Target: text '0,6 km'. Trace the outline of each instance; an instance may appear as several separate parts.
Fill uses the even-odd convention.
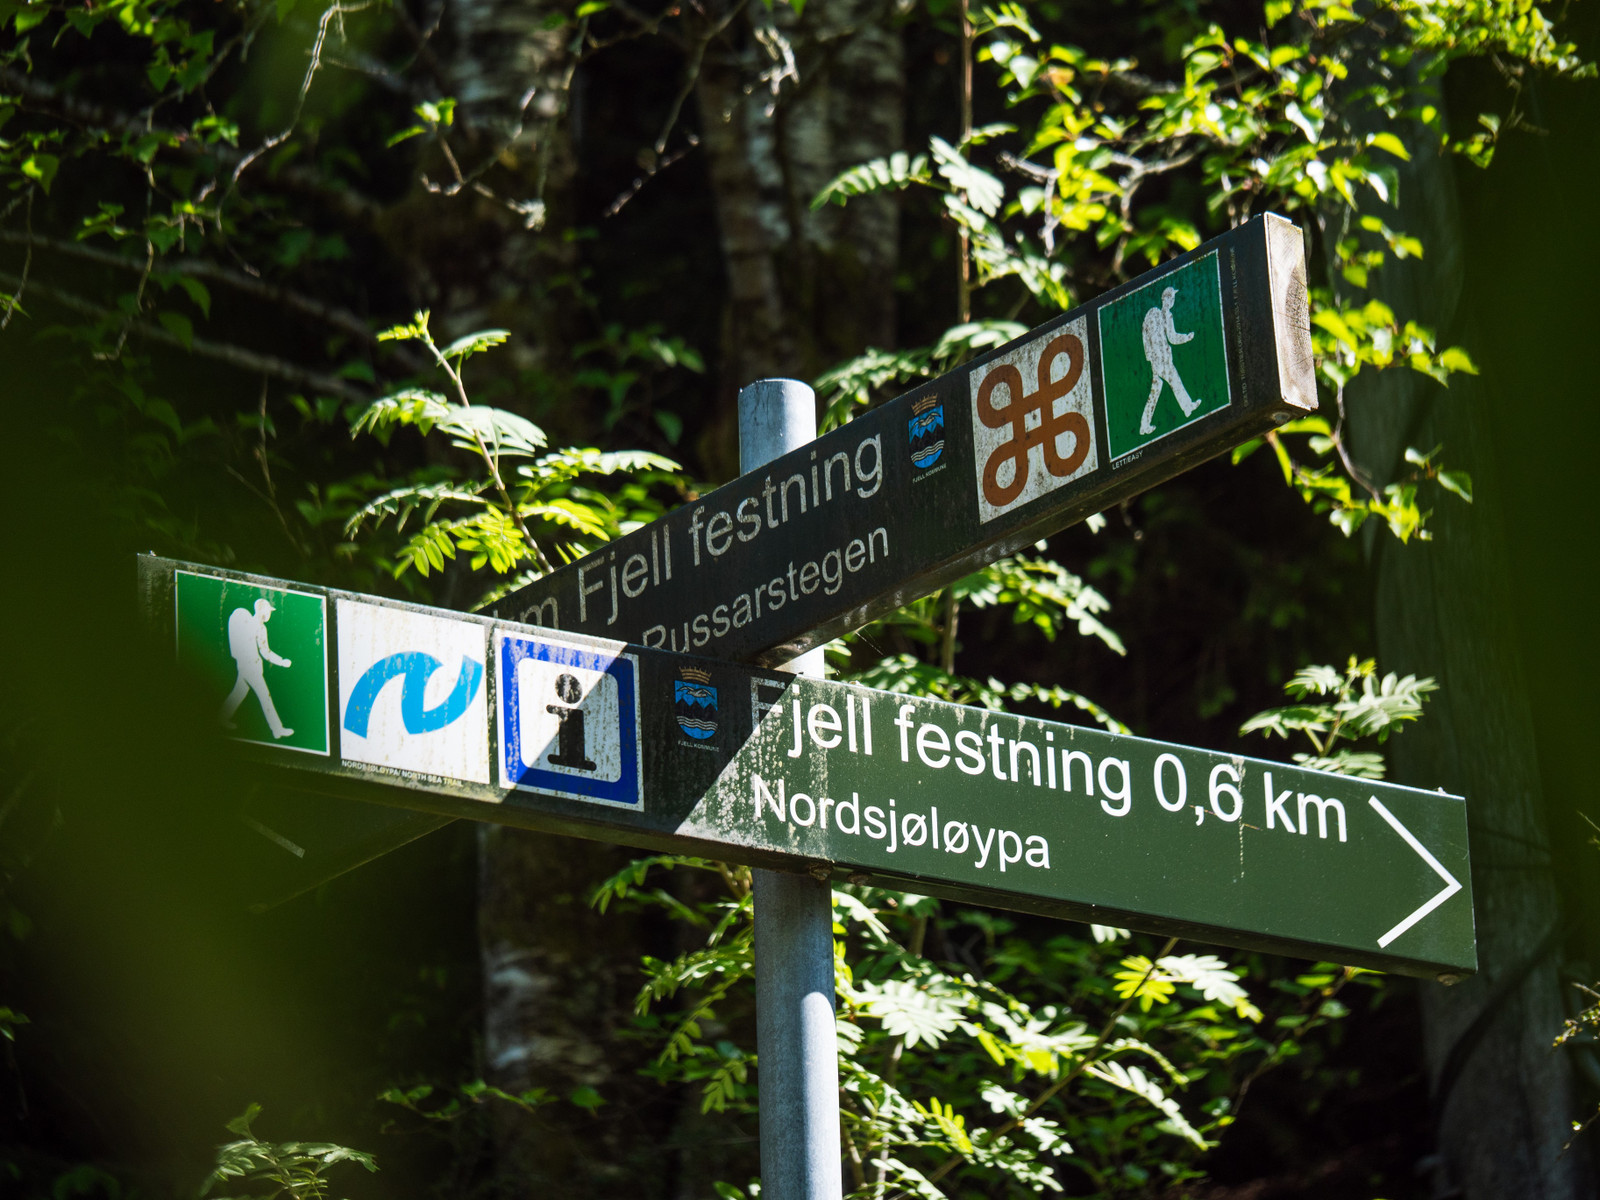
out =
[[[1465,804],[1455,797],[1130,737],[340,592],[141,558],[146,611],[177,636],[179,656],[226,730],[268,763],[293,770],[296,786],[433,812],[757,865],[803,869],[942,897],[1414,974],[1458,974],[1476,969]]]
[[[1268,214],[957,369],[939,377],[498,602],[493,613],[506,619],[723,658],[779,663],[1316,407],[1301,233],[1292,223]]]

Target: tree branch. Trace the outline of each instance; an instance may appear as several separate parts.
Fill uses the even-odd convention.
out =
[[[399,357],[409,371],[420,369],[424,360],[397,343],[380,341],[362,318],[348,309],[329,305],[315,298],[279,285],[271,284],[207,259],[186,257],[160,263],[157,270],[204,279],[229,287],[244,294],[297,312],[317,322],[333,326],[363,342]],[[139,271],[145,266],[141,260],[85,244],[0,229],[0,243],[44,248],[53,252],[124,270]]]
[[[356,401],[370,400],[369,394],[344,380],[307,369],[286,360],[229,344],[196,337],[188,343],[162,326],[140,321],[129,321],[126,326],[130,333],[250,372],[264,374],[312,391]],[[99,320],[122,320],[123,314],[66,291],[34,280],[29,285],[31,293],[80,315]],[[14,288],[21,284],[20,278],[0,271],[0,287]]]
[[[154,126],[123,112],[92,103],[11,68],[0,66],[0,87],[21,96],[25,107],[30,106],[86,128],[104,130],[139,138],[153,132],[177,141],[176,147],[163,146],[162,153],[176,153],[192,159],[209,154],[225,167],[236,165],[245,153],[224,143],[200,144],[188,131],[177,128]],[[273,185],[315,197],[345,219],[365,223],[380,210],[379,204],[342,183],[335,184],[312,169],[291,165],[264,177]]]

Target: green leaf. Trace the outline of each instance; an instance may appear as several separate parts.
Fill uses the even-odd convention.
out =
[[[188,317],[178,313],[167,311],[162,311],[156,315],[159,323],[178,338],[186,349],[192,349],[193,341],[193,326]]]
[[[1478,369],[1468,353],[1459,347],[1448,347],[1438,355],[1438,363],[1448,371],[1477,375]]]
[[[968,205],[991,218],[997,214],[1004,199],[1004,186],[996,177],[969,162],[953,147],[938,137],[933,137],[931,144],[937,164],[936,168],[958,195],[964,196]]]
[[[1470,503],[1473,501],[1473,489],[1471,477],[1466,471],[1441,471],[1438,476],[1438,480],[1441,486]]]
[[[576,1106],[592,1111],[607,1103],[600,1093],[590,1086],[584,1085],[575,1089],[569,1096],[569,1101]]]
[[[390,136],[385,143],[386,148],[391,148],[411,138],[428,133],[427,127],[420,125],[413,125]]]
[[[925,988],[904,980],[890,979],[881,984],[863,983],[862,991],[868,998],[863,1007],[868,1014],[880,1018],[886,1033],[904,1038],[907,1048],[922,1042],[936,1046],[961,1025],[965,999],[960,995],[941,988]]]
[[[463,358],[497,345],[505,343],[510,337],[509,331],[502,329],[490,329],[466,335],[454,341],[440,352],[444,359]]]
[[[247,1107],[243,1114],[227,1122],[225,1127],[230,1131],[242,1137],[252,1137],[250,1126],[262,1110],[260,1104],[252,1102]]]
[[[829,203],[842,205],[851,197],[886,190],[901,190],[914,184],[931,182],[927,155],[919,155],[913,158],[900,151],[886,158],[876,159],[844,171],[824,186],[811,203],[811,209],[816,210]]]
[[[1369,145],[1379,148],[1404,161],[1410,161],[1411,155],[1405,146],[1397,136],[1390,132],[1384,131],[1373,134],[1369,139]]]
[[[39,152],[30,155],[22,161],[21,169],[23,175],[36,181],[47,195],[61,163],[55,155]]]
[[[43,23],[51,13],[50,5],[39,3],[21,6],[21,10],[16,13],[14,29],[18,35],[23,34]]]
[[[210,293],[204,284],[198,279],[189,275],[180,275],[177,280],[178,284],[182,287],[192,301],[201,311],[204,316],[209,317],[211,301]]]
[[[1170,1000],[1175,991],[1175,982],[1145,956],[1132,956],[1122,960],[1121,969],[1113,974],[1115,992],[1122,999],[1138,999],[1142,1011],[1147,1012],[1157,1003],[1164,1003]]]

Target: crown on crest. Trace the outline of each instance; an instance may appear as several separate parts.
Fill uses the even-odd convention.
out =
[[[913,404],[913,411],[915,415],[919,415],[938,405],[940,398],[936,395],[931,395],[916,400]]]
[[[710,676],[708,671],[693,667],[682,667],[679,672],[681,677],[684,681],[690,681],[702,684],[709,683]]]

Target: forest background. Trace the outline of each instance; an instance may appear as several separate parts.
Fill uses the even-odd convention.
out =
[[[1483,972],[1451,988],[845,888],[838,895],[847,1177],[857,1195],[1590,1196],[1600,1074],[1583,1014],[1599,959],[1588,730],[1593,728],[1591,294],[1600,266],[1595,226],[1595,14],[1519,3],[1038,3],[987,8],[858,0],[634,6],[625,0],[63,4],[0,2],[0,376],[8,436],[0,812],[0,1030],[7,1050],[0,1190],[26,1196],[194,1195],[221,1161],[213,1191],[344,1195],[739,1196],[756,1176],[747,881],[740,872],[461,823],[441,829],[383,812],[326,810],[308,865],[287,863],[243,816],[284,799],[191,734],[210,701],[178,690],[134,621],[131,561],[142,550],[462,608],[734,475],[737,388],[772,374],[813,381],[833,422],[1263,210],[1282,211],[1306,228],[1323,412],[1071,530],[835,646],[837,674],[1255,754],[1293,753],[1469,796]],[[393,843],[400,849],[262,912],[305,878]],[[1309,666],[1293,710],[1254,722]]]

